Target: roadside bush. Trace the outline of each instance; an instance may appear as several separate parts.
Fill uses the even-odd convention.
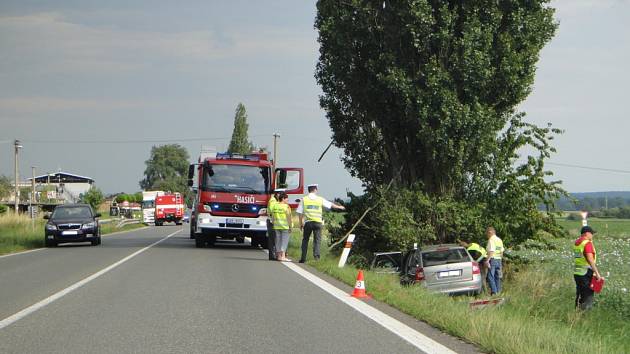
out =
[[[581,220],[581,216],[577,213],[569,213],[566,218],[566,220],[571,221],[577,221]]]
[[[0,204],[0,214],[3,214],[7,212],[8,208],[7,206]]]
[[[368,192],[361,196],[349,194],[350,201],[346,204],[347,210],[345,221],[337,225],[327,225],[333,242],[344,236],[369,207],[373,208],[353,232],[357,235],[353,248],[356,259],[370,259],[374,251],[397,251],[411,248],[414,243],[423,244],[451,243],[461,240],[483,244],[486,242],[485,228],[492,225],[509,248],[529,239],[533,239],[543,243],[557,235],[563,235],[564,231],[556,225],[551,215],[542,213],[535,209],[529,210],[523,208],[514,211],[512,206],[496,201],[489,203],[469,203],[456,200],[452,197],[432,197],[423,192],[419,186],[409,190],[405,188],[388,190],[381,188],[373,192]]]

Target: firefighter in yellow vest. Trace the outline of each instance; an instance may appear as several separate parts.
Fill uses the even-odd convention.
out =
[[[286,256],[287,246],[288,248],[289,237],[292,226],[292,218],[291,209],[288,203],[288,195],[284,192],[280,192],[277,197],[277,202],[275,202],[271,208],[271,213],[273,221],[273,225],[275,236],[275,243],[276,259],[279,261],[291,261]]]
[[[574,260],[575,265],[574,270],[574,278],[576,285],[576,292],[575,307],[583,310],[587,310],[591,308],[593,303],[594,291],[589,287],[593,276],[600,280],[601,276],[596,265],[597,258],[595,248],[592,241],[593,236],[595,232],[590,226],[584,226],[581,230],[581,236],[575,242],[573,246]]]
[[[300,228],[303,230],[303,234],[300,263],[304,263],[307,257],[308,247],[311,233],[314,235],[313,254],[315,260],[319,260],[320,256],[321,235],[323,227],[323,209],[331,209],[346,210],[343,206],[329,201],[317,195],[318,189],[318,184],[312,184],[307,186],[309,193],[303,197],[296,211],[299,215]]]
[[[487,257],[485,263],[485,265],[488,271],[487,276],[487,280],[491,291],[491,296],[501,292],[502,274],[502,258],[504,250],[504,246],[502,241],[496,234],[494,227],[488,227],[486,231],[486,236],[488,237],[488,241],[486,249],[487,253]]]

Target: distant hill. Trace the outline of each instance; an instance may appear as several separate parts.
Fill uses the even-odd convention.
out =
[[[604,191],[600,192],[590,192],[570,193],[570,197],[577,199],[577,205],[573,203],[567,198],[562,198],[557,202],[556,207],[560,210],[566,211],[571,210],[585,210],[589,211],[605,209],[606,207],[611,208],[616,208],[630,206],[630,191]]]

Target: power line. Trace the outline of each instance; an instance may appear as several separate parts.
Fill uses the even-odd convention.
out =
[[[179,142],[209,141],[229,140],[232,138],[218,137],[195,137],[193,138],[178,138],[156,139],[141,139],[119,140],[21,140],[24,142],[39,144],[114,144],[124,144],[147,143],[156,143]],[[266,137],[272,135],[252,135],[248,137]]]
[[[551,165],[565,167],[584,169],[591,170],[608,172],[621,173],[625,173],[630,174],[630,170],[611,169],[605,168],[599,168],[595,167],[578,165],[559,163],[546,162],[546,164]]]

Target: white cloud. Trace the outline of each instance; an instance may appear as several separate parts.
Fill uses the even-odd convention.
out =
[[[49,73],[54,72],[89,73],[93,72],[106,73],[126,73],[164,61],[173,62],[181,67],[197,63],[206,63],[215,59],[240,58],[250,56],[280,56],[313,55],[316,49],[313,34],[282,31],[271,29],[245,30],[241,32],[223,33],[220,40],[213,31],[158,32],[96,27],[71,23],[58,13],[40,13],[31,15],[15,17],[0,17],[0,49],[5,55],[0,62],[0,70],[4,71],[17,64],[23,68],[26,62],[29,72]]]
[[[102,99],[98,100],[92,99],[69,99],[53,97],[12,97],[10,98],[0,98],[0,111],[4,114],[32,114],[45,112],[64,111],[82,111],[127,109],[144,107],[157,105],[157,103],[138,100],[120,100]]]

